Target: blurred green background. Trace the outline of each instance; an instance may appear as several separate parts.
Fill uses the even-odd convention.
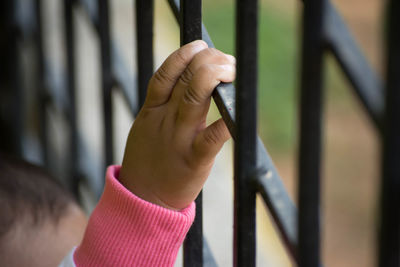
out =
[[[322,187],[322,205],[323,209],[322,220],[322,242],[324,263],[328,266],[373,266],[375,262],[375,255],[377,189],[379,188],[379,146],[377,132],[333,58],[328,54],[325,58],[324,135]],[[281,1],[261,0],[259,14],[259,132],[278,169],[291,196],[296,202],[297,176],[296,172],[297,152],[297,129],[300,50],[301,27],[300,23],[302,6],[300,1],[290,0]],[[369,62],[380,74],[382,69],[382,1],[376,0],[365,1],[359,0],[334,0],[333,3],[341,13]],[[234,30],[235,12],[234,1],[222,0],[203,0],[203,19],[207,29],[216,47],[226,53],[235,54],[234,42],[235,34]],[[268,214],[264,219],[268,220]]]
[[[296,51],[297,47],[297,40],[294,25],[295,16],[289,16],[290,10],[277,10],[277,8],[271,9],[262,4],[259,13],[260,17],[259,38],[259,107],[260,129],[262,137],[269,144],[268,149],[279,152],[285,152],[293,143],[293,128],[295,109],[295,88],[297,55]],[[203,20],[216,47],[221,50],[230,54],[234,54],[234,40],[235,36],[234,27],[234,8],[233,1],[219,1],[205,0],[203,3]]]
[[[298,82],[299,78],[298,72],[300,45],[300,35],[299,15],[296,9],[302,7],[294,1],[283,3],[274,3],[270,1],[260,1],[259,18],[259,92],[259,129],[261,137],[268,146],[269,151],[275,154],[286,154],[295,144],[296,131],[297,99]],[[226,0],[215,1],[211,0],[203,0],[203,19],[207,29],[216,47],[226,53],[235,54],[234,40],[235,36],[234,27],[235,15],[234,2]],[[325,72],[326,81],[335,87],[335,91],[329,92],[329,97],[336,102],[349,102],[344,92],[346,85],[341,73],[331,58],[326,58],[327,68]]]

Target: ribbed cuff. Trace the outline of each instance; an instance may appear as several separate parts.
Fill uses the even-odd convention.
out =
[[[195,213],[195,203],[180,211],[173,211],[143,200],[136,196],[121,185],[117,179],[120,170],[120,166],[111,166],[107,169],[105,189],[102,196],[91,216],[82,242],[75,252],[74,257],[75,266],[173,266],[179,249],[194,219]]]

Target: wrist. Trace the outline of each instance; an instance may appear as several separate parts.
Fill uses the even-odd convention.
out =
[[[171,210],[177,211],[182,210],[172,206],[167,203],[158,197],[155,193],[150,190],[151,186],[139,181],[134,178],[133,172],[126,167],[125,168],[123,163],[121,168],[119,176],[117,178],[122,185],[128,190],[135,195],[143,200]]]

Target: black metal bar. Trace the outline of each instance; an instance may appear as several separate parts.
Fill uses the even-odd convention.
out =
[[[270,212],[279,230],[280,235],[286,247],[295,260],[297,261],[296,249],[297,239],[297,228],[292,226],[297,225],[297,211],[294,205],[280,189],[283,185],[279,179],[273,179],[274,174],[269,167],[269,169],[265,171],[262,170],[254,176],[257,190],[261,195],[268,207],[274,207],[270,208]]]
[[[273,184],[273,192],[270,190],[264,190],[265,194],[264,198],[279,200],[282,205],[278,204],[278,202],[268,201],[266,203],[277,225],[282,227],[278,227],[282,236],[287,236],[284,240],[290,242],[288,247],[292,257],[296,260],[294,249],[289,248],[297,248],[297,236],[294,234],[297,233],[296,225],[297,219],[297,211],[284,186],[271,158],[265,148],[260,138],[258,138],[257,145],[257,169],[268,171],[268,183]],[[213,98],[234,140],[236,140],[236,130],[235,107],[236,103],[235,94],[236,90],[232,83],[222,83],[217,86],[213,93]],[[179,21],[179,14],[180,6],[178,0],[169,0],[170,7],[176,19]],[[202,39],[207,43],[209,47],[215,47],[204,25],[202,25]]]
[[[65,29],[66,51],[66,57],[67,61],[66,68],[66,85],[68,93],[68,122],[70,130],[69,135],[70,148],[69,155],[69,159],[70,187],[75,197],[79,197],[79,184],[80,178],[79,171],[78,134],[77,121],[75,96],[76,88],[75,61],[75,28],[73,16],[74,0],[64,0]]]
[[[299,266],[310,267],[319,266],[320,260],[320,165],[321,159],[322,105],[323,55],[323,30],[322,28],[324,5],[325,0],[307,0],[304,4],[303,14],[302,37],[301,89],[300,92],[300,131],[299,154],[299,194],[298,192],[299,204],[298,237],[298,252]]]
[[[154,0],[136,0],[136,33],[137,53],[136,57],[137,61],[138,83],[138,89],[139,109],[143,105],[146,95],[148,82],[153,74],[153,28],[154,6]]]
[[[186,237],[184,244],[184,254],[183,259],[185,267],[199,266],[203,266],[203,230],[202,207],[202,194],[201,191],[196,200],[196,215],[195,220]],[[198,40],[202,38],[202,0],[180,0],[180,6],[182,7],[180,10],[180,38],[181,46],[193,41]]]
[[[20,46],[21,31],[18,19],[17,18],[17,1],[9,0],[5,4],[5,27],[7,39],[6,46],[5,63],[5,83],[2,94],[4,98],[2,102],[3,105],[0,120],[2,128],[0,135],[3,139],[0,144],[0,148],[8,153],[11,153],[21,157],[23,156],[23,140],[24,120],[25,108],[23,98],[22,72]]]
[[[345,23],[332,4],[329,2],[325,5],[324,34],[328,47],[338,62],[341,68],[364,107],[369,116],[379,131],[382,131],[382,124],[384,108],[384,96],[383,83],[371,67],[354,40]]]
[[[368,62],[358,46],[348,28],[336,9],[330,2],[325,4],[324,33],[325,41],[340,65],[345,74],[349,80],[368,113],[379,130],[381,129],[384,106],[383,84],[381,80],[370,66]],[[176,0],[169,0],[170,5],[176,17],[179,12],[179,6]],[[203,24],[203,38],[210,46],[214,47],[208,34]]]
[[[42,157],[43,162],[45,166],[49,167],[48,150],[48,144],[47,121],[46,111],[47,107],[47,90],[45,74],[45,65],[44,46],[43,42],[42,13],[41,0],[35,0],[35,7],[36,29],[36,49],[38,65],[37,90],[37,99],[39,119],[39,137],[41,145]]]
[[[237,123],[234,156],[234,260],[234,266],[255,266],[256,262],[256,224],[255,201],[255,189],[252,182],[252,179],[257,167],[257,81],[258,63],[257,59],[258,39],[258,0],[236,0],[236,41],[237,75],[236,84],[237,88],[236,95],[236,121]]]
[[[188,0],[181,0],[180,3],[181,8],[180,11],[180,21],[181,29],[180,34],[181,46],[195,40],[198,40],[202,38],[202,0],[196,0],[192,1]]]
[[[386,84],[386,102],[384,126],[383,151],[383,161],[380,212],[379,259],[379,267],[396,267],[400,266],[400,122],[399,118],[400,112],[400,15],[400,2],[396,0],[388,1],[387,12],[387,31],[386,38],[387,42],[386,59],[386,64],[387,70],[386,75],[387,79]]]
[[[384,101],[382,85],[381,81],[372,68],[368,67],[368,63],[353,38],[345,23],[341,18],[334,6],[330,3],[326,5],[326,14],[324,22],[324,33],[327,44],[329,48],[341,66],[345,74],[356,91],[366,109],[379,129],[382,119]],[[131,109],[137,111],[136,100],[131,94],[130,78],[123,71],[125,64],[115,43],[112,43],[114,53],[113,64],[120,71],[115,73],[122,88],[121,88]],[[91,22],[98,31],[98,20],[96,6],[90,0],[77,0],[84,7],[84,11],[88,14]],[[175,17],[179,19],[179,0],[168,0]],[[203,40],[214,47],[210,38],[203,24]],[[357,62],[362,62],[362,64],[357,64]]]
[[[106,166],[107,166],[113,163],[113,131],[112,108],[112,93],[113,81],[111,55],[110,27],[109,14],[109,5],[108,0],[98,0],[99,20],[99,33],[100,37],[101,57],[102,73],[101,71],[102,79],[103,100],[104,132],[104,144],[105,162]]]
[[[138,100],[135,93],[137,84],[135,81],[136,79],[128,69],[126,60],[122,55],[120,48],[115,40],[111,40],[111,56],[112,68],[115,86],[121,89],[122,93],[127,104],[133,115],[138,113]],[[84,0],[76,0],[77,4],[78,4],[82,7],[83,11],[87,16],[89,24],[94,27],[94,30],[99,34],[100,28],[98,10],[96,1]]]

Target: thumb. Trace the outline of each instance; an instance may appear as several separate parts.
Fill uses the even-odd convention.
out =
[[[200,132],[196,137],[194,141],[193,147],[197,160],[204,163],[208,163],[213,160],[224,144],[231,136],[227,127],[225,123],[222,119],[219,119]]]

